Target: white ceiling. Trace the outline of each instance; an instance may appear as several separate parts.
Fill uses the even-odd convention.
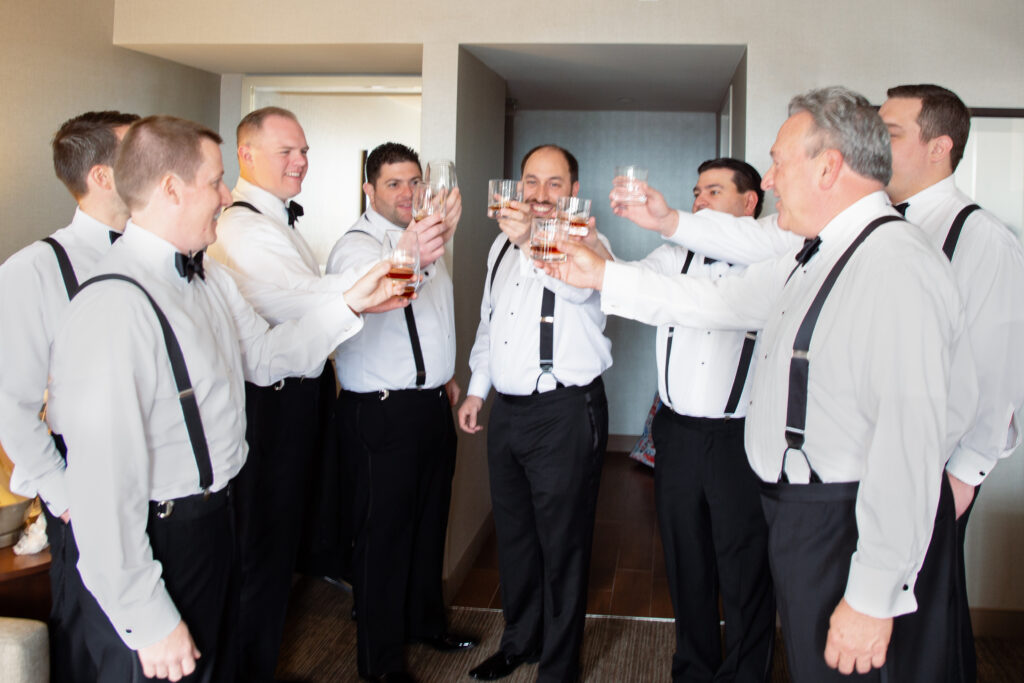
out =
[[[746,48],[742,45],[649,45],[627,44],[576,45],[524,44],[488,44],[462,46],[508,82],[508,96],[517,101],[519,109],[685,111],[718,111]]]

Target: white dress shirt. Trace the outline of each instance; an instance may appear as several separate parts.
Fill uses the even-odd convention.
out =
[[[799,249],[803,243],[803,237],[778,227],[778,215],[774,214],[757,219],[747,216],[737,217],[732,214],[708,209],[703,209],[695,213],[678,211],[679,220],[675,233],[665,239],[698,253],[735,264],[746,265],[775,258]]]
[[[363,393],[384,390],[416,389],[416,368],[404,308],[365,316],[363,330],[338,347],[334,355],[339,384],[346,390]],[[437,388],[454,376],[455,355],[454,303],[452,282],[442,257],[422,271],[424,280],[411,307],[414,315],[426,372],[425,389]],[[336,273],[364,269],[380,260],[385,230],[404,227],[395,225],[369,207],[366,212],[336,243],[328,259],[327,273]]]
[[[600,308],[600,292],[572,287],[537,270],[528,256],[517,248],[509,247],[498,268],[491,291],[491,276],[495,260],[508,237],[500,233],[489,251],[481,312],[481,319],[469,360],[472,374],[467,393],[485,399],[492,385],[500,394],[529,395],[536,389],[543,392],[555,389],[556,381],[568,386],[586,386],[612,365],[611,341],[604,335],[605,317]],[[539,355],[541,306],[545,287],[555,293],[553,333],[553,376],[541,372]],[[607,240],[599,237],[607,248]]]
[[[273,325],[297,318],[350,288],[357,278],[355,271],[323,277],[309,245],[297,230],[288,225],[288,216],[285,202],[263,189],[240,177],[232,195],[234,200],[248,203],[257,208],[258,213],[243,206],[226,209],[218,220],[216,242],[208,248],[207,254],[230,268],[241,292],[260,315]]]
[[[699,328],[679,324],[658,326],[656,342],[659,392],[662,403],[680,415],[708,418],[723,418],[736,377],[746,333],[727,330]],[[690,251],[675,245],[662,245],[636,264],[653,272],[668,275],[679,275]],[[723,261],[708,262],[708,258],[695,253],[686,275],[711,281],[740,274],[745,267],[731,265]],[[732,417],[745,417],[754,363],[753,359],[745,378],[741,396]],[[668,391],[665,385],[666,348],[669,328],[673,328]]]
[[[69,508],[64,482],[64,461],[55,447],[46,424],[40,418],[48,377],[50,348],[61,317],[70,302],[56,257],[51,245],[34,242],[11,256],[0,268],[0,387],[0,442],[15,466],[11,480],[11,491],[30,497],[38,494],[56,517]],[[51,235],[65,248],[79,283],[87,279],[99,259],[110,247],[109,227],[77,208],[71,224]]]
[[[975,416],[958,413],[949,396],[958,392],[976,399],[977,387],[967,345],[961,341],[965,320],[950,266],[918,229],[901,222],[884,225],[863,243],[848,264],[825,303],[812,338],[804,452],[824,482],[860,481],[856,504],[859,540],[851,562],[845,597],[854,609],[876,617],[894,616],[916,610],[913,586],[931,535],[944,457]],[[658,325],[689,319],[693,324],[732,329],[763,329],[745,432],[745,446],[752,468],[763,481],[776,482],[783,465],[790,365],[796,333],[809,307],[836,261],[871,219],[894,214],[883,192],[874,192],[851,205],[823,227],[819,252],[785,284],[796,263],[791,256],[752,265],[741,276],[710,280],[682,276],[664,277],[637,267],[613,263],[606,265],[602,302],[606,311]],[[808,482],[809,472],[798,452],[787,457],[786,470],[791,482]]]
[[[946,469],[960,480],[973,485],[980,484],[1000,459],[1009,456],[1022,441],[1019,413],[1024,407],[1024,356],[1016,346],[1024,336],[1024,308],[1017,297],[1024,295],[1024,250],[1013,234],[989,212],[975,211],[967,219],[951,262],[966,313],[967,327],[979,391],[976,421],[950,455]],[[777,214],[755,221],[712,211],[701,211],[693,215],[680,211],[680,224],[670,240],[709,255],[741,263],[752,263],[779,255],[799,245],[800,237],[777,227]],[[957,213],[973,201],[957,189],[952,175],[909,198],[906,220],[921,227],[930,243],[940,252]],[[968,395],[963,406],[953,408],[965,413],[975,409]]]
[[[980,484],[1000,459],[1009,456],[1021,442],[1020,412],[1024,406],[1024,353],[1019,346],[1024,334],[1024,250],[1012,232],[993,215],[977,209],[967,218],[952,258],[952,266],[963,299],[974,364],[978,375],[979,399],[977,420],[952,453],[946,469],[959,479],[973,485]],[[959,210],[974,202],[958,189],[950,176],[908,199],[907,219],[922,228],[932,244],[940,250]]]
[[[68,308],[53,345],[48,419],[55,432],[64,435],[69,454],[66,480],[80,556],[78,565],[82,578],[128,647],[135,649],[157,642],[168,634],[181,618],[163,585],[160,562],[154,561],[146,532],[149,502],[199,494],[199,475],[159,324],[145,296],[130,283],[104,282],[83,289]],[[242,467],[246,458],[244,379],[263,385],[316,368],[339,342],[360,329],[360,322],[341,297],[301,319],[272,328],[247,303],[224,268],[211,259],[204,280],[185,281],[174,267],[174,246],[130,222],[124,236],[96,266],[95,273],[124,273],[140,282],[163,310],[181,346],[197,399],[212,463],[214,491],[224,488]]]

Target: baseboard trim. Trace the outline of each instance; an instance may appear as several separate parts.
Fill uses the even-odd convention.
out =
[[[1015,610],[984,608],[970,608],[972,626],[975,637],[986,637],[1017,640],[1024,640],[1024,610]]]

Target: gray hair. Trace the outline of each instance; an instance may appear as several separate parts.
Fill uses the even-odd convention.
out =
[[[814,125],[806,150],[808,156],[815,157],[827,148],[838,150],[852,170],[863,176],[877,180],[887,186],[892,176],[890,138],[887,128],[874,107],[860,94],[841,86],[833,86],[812,90],[794,97],[789,103],[789,116],[805,111],[813,117]]]

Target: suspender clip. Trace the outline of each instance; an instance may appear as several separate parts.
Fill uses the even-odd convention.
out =
[[[211,492],[209,488],[204,488],[202,492],[203,492],[203,499],[205,500],[209,498],[211,494]]]
[[[745,338],[752,341],[756,341],[757,335],[756,331],[747,331],[745,334]]]
[[[379,400],[383,402],[384,401],[388,399],[389,395],[389,391],[388,389],[384,389],[379,392]]]
[[[186,398],[194,394],[194,389],[190,386],[178,393],[178,399]]]
[[[543,323],[553,323],[554,321],[554,316],[541,316],[540,318],[540,322]]]
[[[285,384],[285,379],[282,379],[273,385],[274,391],[278,391],[282,390]]]
[[[165,500],[158,503],[157,508],[157,517],[160,519],[166,519],[172,514],[174,507],[174,500]]]

